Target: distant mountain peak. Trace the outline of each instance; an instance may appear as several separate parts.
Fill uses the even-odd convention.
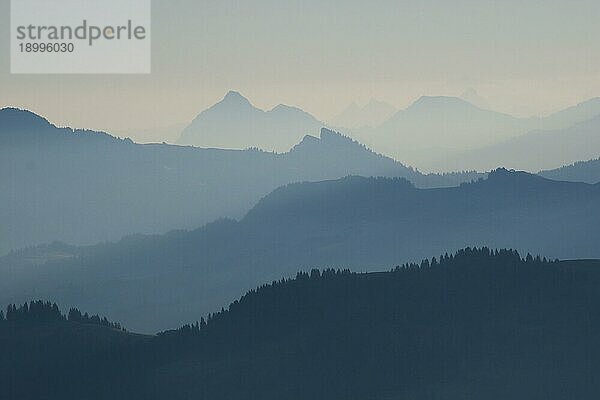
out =
[[[234,99],[247,100],[247,98],[242,95],[241,94],[240,92],[232,90],[231,90],[229,91],[228,91],[224,98],[224,100]]]
[[[193,120],[182,132],[177,143],[208,148],[241,149],[252,148],[259,148],[266,151],[287,152],[302,139],[303,135],[311,132],[315,132],[323,125],[316,118],[299,108],[281,104],[268,111],[256,107],[246,98],[237,91],[229,91],[221,101],[202,111]]]
[[[414,109],[429,107],[450,106],[475,107],[474,105],[462,99],[457,97],[447,96],[422,96],[418,99],[407,108],[407,110]]]
[[[315,123],[320,124],[314,116],[298,107],[284,104],[279,104],[271,109],[268,113],[280,114],[284,116],[301,117],[309,119],[314,121]]]
[[[285,104],[278,104],[278,105],[272,108],[271,111],[304,111],[299,108],[294,106],[290,106]]]
[[[219,104],[245,105],[252,106],[249,100],[238,92],[232,90],[227,93]]]

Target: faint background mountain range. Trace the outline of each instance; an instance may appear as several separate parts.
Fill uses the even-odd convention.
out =
[[[2,191],[4,225],[0,229],[2,240],[0,253],[25,246],[59,240],[77,244],[88,244],[104,240],[115,240],[130,233],[160,233],[175,228],[193,228],[220,217],[239,218],[261,197],[277,187],[291,182],[333,179],[348,175],[404,177],[419,187],[453,186],[485,175],[486,171],[502,166],[534,172],[550,170],[581,161],[597,159],[600,154],[600,99],[592,99],[543,118],[518,118],[479,108],[462,99],[450,97],[422,97],[405,110],[397,111],[378,127],[349,129],[349,133],[380,153],[374,152],[355,140],[322,128],[322,122],[296,107],[280,105],[268,111],[258,109],[239,93],[231,91],[218,103],[201,113],[181,134],[180,141],[192,140],[204,148],[151,144],[139,145],[128,139],[118,139],[106,133],[57,127],[33,113],[9,108],[0,111],[1,170],[0,183],[11,190]],[[595,164],[578,165],[577,173],[567,174],[564,169],[559,175],[595,184]],[[429,164],[442,171],[482,171],[465,173],[425,174],[407,165]],[[360,110],[384,110],[389,114],[393,109],[384,103],[372,101]],[[268,152],[255,149],[273,142],[271,149],[283,152]],[[245,150],[226,150],[213,147],[238,147]],[[455,144],[469,142],[467,150]],[[546,177],[560,173],[544,172]],[[83,229],[94,225],[98,229]]]
[[[353,102],[329,123],[333,126],[354,129],[363,129],[378,126],[394,115],[398,110],[397,108],[388,103],[374,99],[372,99],[362,107]]]
[[[401,111],[384,102],[372,100],[360,108],[355,102],[329,123],[319,122],[316,118],[298,108],[280,105],[266,112],[253,106],[250,101],[237,92],[229,92],[223,100],[201,113],[183,131],[177,143],[197,146],[241,149],[256,147],[269,151],[286,152],[306,134],[314,134],[323,126],[334,127],[378,152],[424,171],[488,170],[502,165],[511,168],[522,169],[534,172],[596,157],[600,154],[595,116],[600,116],[600,98],[594,98],[544,117],[519,118],[490,110],[485,101],[473,90],[468,90],[460,97],[436,96],[423,96]]]

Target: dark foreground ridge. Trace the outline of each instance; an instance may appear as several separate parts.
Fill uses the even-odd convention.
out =
[[[26,310],[11,306],[0,322],[0,399],[129,399],[133,398],[206,399],[451,399],[477,398],[494,399],[592,399],[600,395],[600,383],[596,377],[600,362],[600,289],[600,260],[552,261],[528,256],[523,259],[513,250],[466,249],[455,254],[396,268],[389,272],[360,274],[337,270],[311,271],[252,290],[228,308],[183,328],[150,336],[126,333],[118,325],[63,316],[53,304],[37,302]]]

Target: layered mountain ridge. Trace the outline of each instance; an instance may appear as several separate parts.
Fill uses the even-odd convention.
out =
[[[110,315],[136,331],[150,332],[178,325],[191,313],[203,314],[233,300],[240,293],[264,282],[295,274],[299,270],[320,266],[376,271],[410,260],[418,260],[430,254],[441,254],[469,246],[484,246],[510,248],[554,258],[600,258],[596,239],[600,233],[600,185],[554,181],[526,173],[497,169],[486,179],[447,188],[419,189],[403,178],[369,178],[352,176],[336,180],[287,184],[264,197],[240,221],[221,219],[192,231],[175,231],[165,235],[127,237],[119,242],[72,249],[64,246],[47,250],[49,262],[39,266],[43,254],[16,253],[0,260],[0,303],[21,302],[34,295],[55,300],[66,306],[75,305],[99,314]]]
[[[441,175],[424,175],[389,158],[376,154],[358,143],[326,129],[308,146],[306,141],[286,153],[276,154],[253,149],[243,150],[208,149],[160,144],[141,145],[100,132],[60,128],[28,111],[4,108],[0,113],[0,186],[12,189],[0,191],[2,225],[0,229],[0,254],[22,247],[58,240],[76,244],[91,244],[101,241],[114,240],[131,233],[162,233],[179,228],[195,228],[220,217],[240,218],[259,199],[277,187],[291,182],[333,179],[349,175],[406,177],[420,186],[452,186],[480,175],[472,173]],[[227,101],[242,101],[234,98]]]

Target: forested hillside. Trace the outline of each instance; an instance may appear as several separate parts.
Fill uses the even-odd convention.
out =
[[[396,267],[390,272],[359,274],[341,270],[316,270],[254,289],[226,309],[179,329],[154,336],[131,335],[113,327],[59,317],[49,304],[54,319],[41,315],[30,318],[15,318],[12,306],[9,319],[0,322],[0,338],[5,345],[0,363],[0,390],[4,399],[46,398],[51,399],[111,398],[230,399],[460,399],[468,398],[503,399],[592,399],[600,388],[595,372],[600,366],[600,290],[600,261],[551,261],[529,256],[523,258],[511,250],[493,251],[485,249],[465,249],[454,254]]]
[[[542,171],[538,174],[549,179],[577,182],[585,182],[594,184],[600,182],[600,158],[587,161],[581,161],[552,170]]]

